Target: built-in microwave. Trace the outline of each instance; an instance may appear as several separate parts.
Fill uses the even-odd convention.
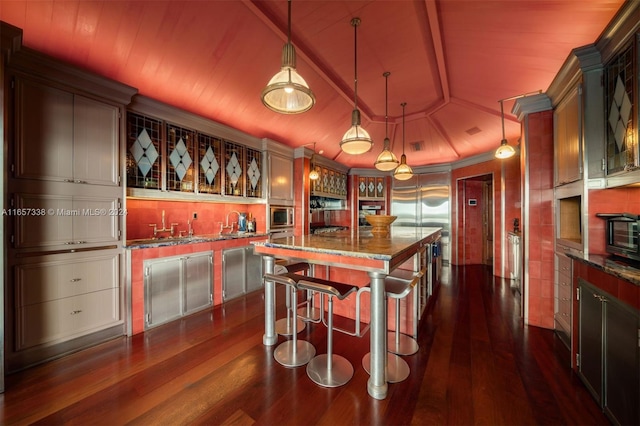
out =
[[[294,226],[294,208],[287,206],[270,206],[270,229],[290,228]]]
[[[605,235],[606,241],[606,249],[608,253],[637,261],[640,261],[640,216],[629,213],[599,213],[595,215],[606,221]]]

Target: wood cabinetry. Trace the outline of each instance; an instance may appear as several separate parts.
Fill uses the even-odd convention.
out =
[[[213,271],[213,252],[210,251],[182,256],[177,256],[148,260],[144,262],[145,316],[145,328],[150,328],[174,320],[183,316],[212,305],[213,301],[212,277]]]
[[[381,200],[385,198],[385,192],[386,187],[385,182],[385,177],[379,176],[375,177],[369,176],[358,176],[358,198],[362,200],[363,199],[368,199]]]
[[[117,106],[35,82],[25,78],[15,78],[15,89],[16,140],[14,173],[17,178],[40,179],[79,183],[115,186],[119,185],[119,110]]]
[[[123,315],[121,231],[125,212],[120,160],[124,107],[130,101],[136,89],[75,68],[21,46],[7,56],[4,98],[8,138],[6,171],[8,181],[4,204],[10,213],[6,219],[7,250],[6,349],[7,370],[12,371],[123,335],[125,330]]]
[[[20,193],[14,195],[16,211],[25,211],[38,212],[38,214],[15,215],[14,246],[19,249],[48,249],[90,246],[100,245],[117,244],[120,238],[119,218],[123,215],[119,198],[82,195],[75,195],[71,192],[66,195],[60,194],[42,194]]]
[[[572,89],[558,105],[554,111],[555,167],[555,184],[558,185],[569,183],[582,179],[582,165],[583,161],[582,150],[581,119],[582,115],[581,106],[581,86],[578,85]]]
[[[120,256],[116,251],[67,255],[59,258],[42,257],[35,263],[18,264],[15,269],[16,295],[16,349],[21,350],[39,345],[62,341],[121,323],[119,286]]]
[[[561,339],[569,348],[571,344],[572,312],[572,298],[573,292],[572,281],[573,277],[572,272],[572,261],[567,255],[568,252],[572,252],[572,248],[557,244],[555,258],[555,269],[554,304],[554,322],[556,331]]]
[[[278,155],[273,154],[269,154],[269,180],[268,184],[269,190],[269,198],[271,203],[286,202],[293,202],[294,196],[293,190],[294,186],[293,179],[293,159]]]
[[[311,191],[311,195],[316,196],[338,199],[346,199],[347,195],[347,174],[343,172],[336,170],[326,166],[316,165],[316,167],[320,174],[320,178],[312,182]]]

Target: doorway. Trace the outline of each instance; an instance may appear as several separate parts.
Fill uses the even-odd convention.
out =
[[[460,239],[459,247],[463,250],[457,254],[462,264],[469,265],[474,264],[493,265],[494,259],[494,196],[493,174],[485,174],[458,180],[458,235]]]

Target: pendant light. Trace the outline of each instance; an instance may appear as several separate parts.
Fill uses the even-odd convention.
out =
[[[276,112],[284,114],[295,114],[305,112],[312,108],[315,103],[315,96],[304,79],[296,72],[296,58],[295,49],[291,42],[291,0],[288,0],[288,41],[284,46],[282,52],[281,70],[272,78],[262,92],[261,97],[263,104],[268,108]]]
[[[394,178],[401,180],[407,180],[413,177],[413,171],[410,166],[406,165],[406,156],[404,151],[405,147],[405,110],[406,102],[401,104],[403,110],[402,113],[403,134],[402,141],[402,145],[403,149],[400,163],[394,171]]]
[[[515,155],[515,150],[512,146],[508,145],[505,135],[504,117],[503,104],[503,100],[500,100],[501,113],[502,133],[502,139],[501,144],[495,153],[495,158],[502,159],[506,159],[511,157]]]
[[[313,152],[312,157],[311,155],[310,166],[311,170],[309,174],[309,179],[313,181],[318,180],[320,176],[319,173],[316,168],[314,163],[314,159],[316,150],[316,141],[312,144],[314,145]]]
[[[378,156],[374,164],[377,169],[383,171],[389,171],[393,170],[398,166],[399,162],[397,158],[390,149],[390,141],[388,135],[388,78],[391,72],[382,73],[385,78],[385,136],[383,150]]]
[[[357,107],[357,28],[361,22],[360,18],[353,18],[350,23],[354,28],[354,55],[355,59],[354,63],[355,75],[354,81],[355,85],[354,108],[352,112],[352,126],[344,135],[340,144],[342,151],[348,154],[356,155],[365,153],[371,150],[373,143],[371,138],[367,132],[361,127],[361,119],[360,112]]]

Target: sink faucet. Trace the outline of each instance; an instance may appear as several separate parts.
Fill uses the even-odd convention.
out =
[[[226,219],[226,225],[221,222],[220,223],[220,234],[224,233],[224,229],[229,229],[230,231],[228,232],[233,232],[234,226],[237,222],[231,222],[233,223],[229,224],[229,218],[231,214],[235,213],[238,217],[239,220],[240,214],[240,213],[236,211],[231,211],[227,214]]]
[[[160,232],[170,232],[170,236],[173,237],[174,233],[175,227],[179,225],[178,223],[172,223],[170,224],[170,228],[166,228],[165,221],[165,210],[162,210],[162,216],[161,220],[162,228],[158,228],[156,224],[149,224],[150,227],[153,227],[153,238],[157,238],[157,234]]]

